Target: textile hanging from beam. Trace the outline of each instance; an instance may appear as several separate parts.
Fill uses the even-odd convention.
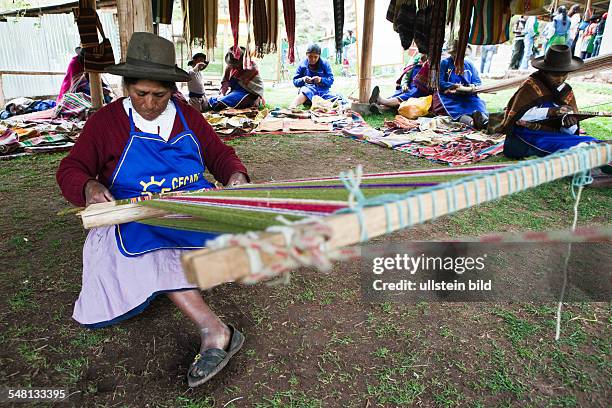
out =
[[[239,50],[238,44],[239,36],[240,14],[240,0],[228,0],[230,21],[231,28],[233,39],[233,49],[235,50],[234,57],[239,58],[238,50]]]
[[[440,77],[440,65],[442,49],[444,43],[446,20],[447,4],[447,0],[436,0],[433,5],[432,10],[431,28],[429,42],[429,51],[428,53],[430,66],[429,67],[429,89],[433,92],[437,91]]]
[[[257,58],[263,58],[263,56],[266,51],[266,46],[269,42],[268,24],[269,22],[267,17],[266,0],[253,0],[253,27],[255,47],[255,54]]]
[[[266,0],[267,8],[266,14],[267,18],[267,22],[268,40],[266,44],[266,53],[273,53],[277,51],[278,35],[278,26],[279,22],[278,17],[278,0]]]
[[[511,13],[509,0],[473,0],[473,15],[474,17],[468,43],[477,45],[500,44],[509,40],[510,36],[510,25]]]
[[[295,0],[283,0],[283,7],[284,17],[287,35],[288,45],[288,55],[287,55],[289,63],[292,64],[295,62],[295,37],[296,21]]]
[[[184,27],[183,34],[185,41],[189,44],[204,45],[209,49],[213,49],[216,45],[216,39],[218,19],[218,5],[217,0],[182,0],[183,20]]]
[[[247,39],[245,48],[246,50],[243,60],[243,65],[244,69],[251,69],[253,65],[251,58],[251,25],[251,6],[252,0],[244,0],[245,15],[246,19],[247,31]],[[236,52],[239,50],[235,50]]]
[[[463,74],[464,70],[464,60],[470,34],[473,8],[472,3],[473,0],[461,0],[460,5],[460,15],[459,30],[457,50],[457,56],[454,62],[455,64],[455,72],[459,75]]]
[[[152,0],[152,8],[153,22],[160,24],[172,24],[172,19],[174,0]]]
[[[333,0],[334,22],[335,37],[336,57],[336,63],[341,64],[342,62],[343,37],[344,17],[344,0]]]

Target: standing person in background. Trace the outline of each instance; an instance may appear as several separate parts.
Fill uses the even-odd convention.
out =
[[[560,6],[557,12],[552,21],[554,29],[554,33],[548,42],[547,49],[552,45],[567,45],[568,41],[568,35],[571,23],[567,10],[565,6]]]
[[[513,28],[514,38],[514,45],[511,59],[509,69],[514,70],[518,69],[522,60],[525,47],[525,41],[524,43],[526,22],[524,16],[520,16],[518,20],[515,23]]]
[[[529,63],[533,54],[534,54],[535,41],[539,34],[539,21],[536,16],[530,16],[526,21],[525,29],[524,52],[519,69],[525,71],[529,69]]]
[[[591,57],[594,49],[595,37],[596,32],[599,20],[599,16],[594,16],[590,19],[588,27],[585,30],[583,34],[582,40],[581,57],[583,60]]]
[[[567,45],[571,47],[572,55],[574,54],[579,30],[578,30],[581,22],[580,7],[578,4],[574,4],[570,9],[568,15],[570,18],[570,26],[568,40]]]
[[[607,20],[608,13],[604,13],[601,19],[596,28],[595,33],[594,47],[593,50],[592,57],[595,57],[599,55],[599,53],[605,29],[606,20]]]
[[[549,16],[550,20],[544,27],[544,28],[541,33],[541,38],[543,41],[543,50],[541,50],[541,54],[545,54],[548,49],[550,41],[552,38],[555,32],[554,25],[554,19],[555,15],[556,14],[552,13]]]
[[[491,44],[489,45],[483,45],[481,48],[481,63],[480,70],[481,74],[488,74],[490,71],[490,67],[492,62],[493,56],[497,53],[497,49],[498,49],[496,44]]]
[[[208,100],[205,95],[203,80],[201,72],[208,66],[209,62],[208,62],[205,54],[201,53],[196,53],[188,63],[189,68],[187,72],[188,72],[190,79],[187,84],[189,93],[189,105],[201,112],[207,111],[210,107]]]

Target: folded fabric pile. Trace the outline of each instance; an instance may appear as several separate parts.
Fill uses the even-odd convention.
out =
[[[454,166],[474,163],[501,153],[503,149],[504,135],[500,134],[489,135],[475,130],[463,124],[452,121],[450,117],[420,118],[416,120],[409,120],[399,116],[391,120],[385,120],[386,130],[377,130],[363,123],[343,129],[341,133],[343,136],[404,152],[436,162]]]
[[[0,155],[6,155],[23,152],[32,153],[50,152],[68,150],[74,143],[81,131],[85,122],[76,123],[67,121],[58,120],[53,123],[28,123],[13,121],[0,121]]]
[[[324,112],[319,110],[315,111],[290,110],[277,108],[270,113],[259,125],[255,133],[275,132],[292,133],[327,132],[332,132],[333,130],[346,129],[353,127],[357,127],[365,123],[360,115],[351,111],[340,112],[335,110]]]
[[[228,109],[218,112],[208,112],[204,114],[204,117],[221,138],[233,137],[245,134],[251,133],[268,114],[267,110],[260,111],[256,108],[248,108],[246,109]]]
[[[0,112],[0,121],[15,116],[48,110],[54,108],[57,103],[53,100],[35,100],[24,97],[20,97],[10,101],[5,105],[4,110]]]

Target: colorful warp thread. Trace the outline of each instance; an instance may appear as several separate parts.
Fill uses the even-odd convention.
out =
[[[295,61],[295,37],[296,21],[295,0],[283,0],[283,10],[289,48],[287,57],[290,64],[293,64]]]
[[[256,58],[263,58],[269,39],[268,38],[268,22],[266,6],[266,0],[253,0],[253,28],[255,47],[255,54]]]
[[[429,67],[429,87],[430,91],[434,92],[438,90],[440,75],[440,63],[445,33],[445,24],[447,1],[445,0],[438,0],[434,2],[432,11],[431,28],[429,42],[429,50],[428,55],[430,64]]]
[[[267,0],[267,10],[266,14],[267,18],[267,22],[268,40],[266,46],[266,53],[273,53],[277,51],[278,35],[278,0]]]
[[[333,0],[334,22],[335,36],[336,58],[336,63],[341,64],[342,62],[343,37],[344,17],[344,0]]]
[[[238,45],[239,36],[240,14],[240,0],[228,0],[229,12],[231,29],[234,43],[233,47],[234,51],[234,56],[237,60],[240,56],[240,49]]]

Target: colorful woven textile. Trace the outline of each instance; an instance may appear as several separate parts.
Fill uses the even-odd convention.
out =
[[[85,120],[89,111],[92,107],[91,98],[89,95],[82,93],[66,93],[61,101],[56,108],[56,117],[71,120]]]
[[[336,57],[336,63],[342,63],[343,36],[344,18],[344,0],[333,0],[334,20],[335,37]]]
[[[470,34],[473,8],[472,5],[473,0],[461,0],[460,5],[460,12],[459,31],[457,47],[457,55],[455,61],[455,72],[459,75],[463,74],[464,70],[464,60]]]
[[[470,129],[465,125],[455,122],[446,117],[436,117],[432,118],[420,118],[416,121],[411,121],[405,124],[408,129],[389,129],[385,131],[379,131],[367,126],[343,129],[342,135],[353,139],[404,152],[436,162],[453,166],[470,164],[501,153],[503,149],[504,134],[489,135]],[[393,122],[389,122],[389,126],[395,126]]]
[[[228,0],[229,12],[231,29],[234,43],[233,48],[235,51],[239,50],[238,44],[239,36],[240,14],[240,0]],[[239,54],[237,57],[235,53],[235,58],[239,58]]]
[[[251,24],[251,6],[252,0],[243,0],[244,2],[245,13],[246,23],[248,29],[247,32],[247,39],[245,47],[246,50],[243,59],[243,67],[246,69],[251,69],[252,65],[251,52],[251,28],[250,30]]]
[[[266,14],[267,20],[267,24],[268,40],[266,46],[266,53],[273,53],[277,51],[279,17],[278,14],[278,0],[266,0],[267,10]]]
[[[283,7],[284,17],[287,35],[288,45],[289,43],[288,53],[287,57],[290,64],[293,64],[295,61],[295,35],[296,21],[295,0],[283,0]]]
[[[253,27],[256,58],[262,58],[266,50],[266,46],[268,43],[268,22],[266,6],[266,0],[253,0]]]
[[[186,42],[191,45],[195,44],[200,45],[205,44],[208,49],[214,48],[216,44],[216,39],[218,15],[218,4],[216,0],[182,0],[183,20],[184,25],[183,34]]]
[[[444,42],[445,32],[445,25],[447,1],[445,0],[437,0],[432,7],[432,14],[430,30],[429,47],[428,55],[430,64],[429,69],[429,89],[434,92],[438,89],[440,66],[441,55]]]
[[[509,40],[510,36],[510,25],[511,13],[509,0],[473,0],[473,19],[472,26],[469,38],[469,43],[477,45],[494,44],[500,44]]]
[[[174,1],[172,0],[152,0],[152,8],[153,22],[163,24],[171,24],[172,22],[173,7]]]

